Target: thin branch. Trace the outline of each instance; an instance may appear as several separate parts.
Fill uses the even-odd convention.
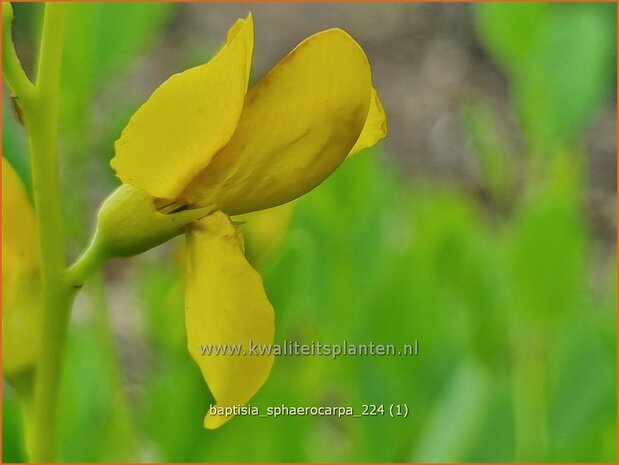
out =
[[[9,88],[20,104],[30,102],[34,97],[36,88],[25,73],[15,50],[12,38],[12,28],[13,12],[11,4],[7,2],[2,2],[2,74]]]

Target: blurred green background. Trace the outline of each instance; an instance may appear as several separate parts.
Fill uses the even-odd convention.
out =
[[[251,404],[303,406],[407,403],[412,412],[407,419],[306,417],[236,418],[215,433],[201,428],[211,397],[185,347],[181,239],[132,260],[113,262],[89,283],[75,305],[62,389],[60,459],[66,461],[506,461],[616,461],[616,6],[612,4],[164,4],[90,4],[71,4],[63,72],[61,139],[70,259],[86,244],[98,203],[117,185],[108,164],[115,140],[134,110],[168,75],[207,60],[223,40],[228,26],[251,10],[256,20],[256,45],[252,81],[257,79],[305,36],[334,25],[348,30],[366,49],[389,120],[390,136],[383,144],[348,161],[320,187],[290,206],[245,217],[249,259],[261,272],[276,312],[277,340],[399,344],[420,341],[419,357],[279,357],[269,380]],[[15,4],[15,46],[28,70],[32,65],[41,16],[41,5]],[[6,382],[3,388],[3,461],[24,461],[19,404]],[[3,103],[3,154],[29,182],[26,143],[5,91]]]

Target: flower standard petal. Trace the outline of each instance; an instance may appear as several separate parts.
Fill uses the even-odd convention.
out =
[[[360,136],[348,156],[352,156],[362,150],[373,146],[387,136],[387,126],[386,115],[381,101],[376,90],[373,87],[370,106],[364,127]]]
[[[372,92],[370,67],[362,49],[350,35],[340,29],[331,29],[311,36],[300,44],[249,91],[237,130],[231,140],[180,196],[186,200],[200,204],[216,204],[218,208],[229,214],[239,214],[280,205],[300,196],[314,188],[333,172],[346,157],[361,134],[368,112]]]
[[[199,172],[207,166],[215,153],[227,143],[234,132],[240,116],[246,92],[253,48],[253,20],[250,15],[246,20],[238,20],[228,34],[227,42],[211,61],[173,76],[163,83],[138,110],[132,117],[115,144],[116,155],[111,163],[118,176],[124,183],[133,185],[155,197],[173,200]]]
[[[274,316],[273,309],[265,293],[260,275],[252,268],[245,258],[242,238],[228,217],[219,211],[189,226],[187,235],[186,299],[185,306],[189,352],[199,366],[218,407],[230,407],[245,404],[257,391],[268,377],[273,361],[273,355],[249,355],[250,344],[259,345],[272,345],[274,334]],[[217,428],[232,417],[208,414],[204,421],[205,428]],[[235,355],[229,351],[236,346],[245,354]],[[228,348],[225,354],[218,351],[222,348]]]

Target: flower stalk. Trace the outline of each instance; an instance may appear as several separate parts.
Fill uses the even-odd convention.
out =
[[[58,162],[58,121],[59,85],[65,15],[65,5],[58,3],[46,3],[36,79],[33,85],[23,70],[15,53],[10,34],[12,15],[11,5],[3,4],[3,60],[4,76],[23,114],[28,139],[38,233],[38,246],[40,257],[42,328],[40,352],[38,357],[32,416],[28,431],[30,460],[37,462],[48,462],[54,460],[54,445],[56,434],[56,413],[63,355],[70,311],[74,293],[65,280],[64,238],[62,225]]]

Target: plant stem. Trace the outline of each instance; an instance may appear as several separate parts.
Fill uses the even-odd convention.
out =
[[[20,100],[20,105],[27,105],[32,100],[35,91],[35,87],[25,73],[17,56],[12,39],[11,29],[13,17],[13,12],[11,4],[7,2],[2,2],[2,74],[13,95],[18,96]]]
[[[54,460],[54,446],[56,435],[56,411],[61,374],[62,362],[70,310],[74,292],[65,282],[64,240],[62,223],[58,165],[58,110],[60,67],[63,41],[65,4],[57,3],[46,3],[36,82],[32,102],[23,108],[29,144],[35,206],[37,218],[42,294],[42,339],[37,368],[31,437],[32,443],[31,460],[37,462],[48,462]]]
[[[86,279],[98,269],[108,258],[104,250],[102,250],[99,243],[93,239],[89,244],[86,249],[68,269],[66,273],[66,282],[74,288],[80,288]]]

